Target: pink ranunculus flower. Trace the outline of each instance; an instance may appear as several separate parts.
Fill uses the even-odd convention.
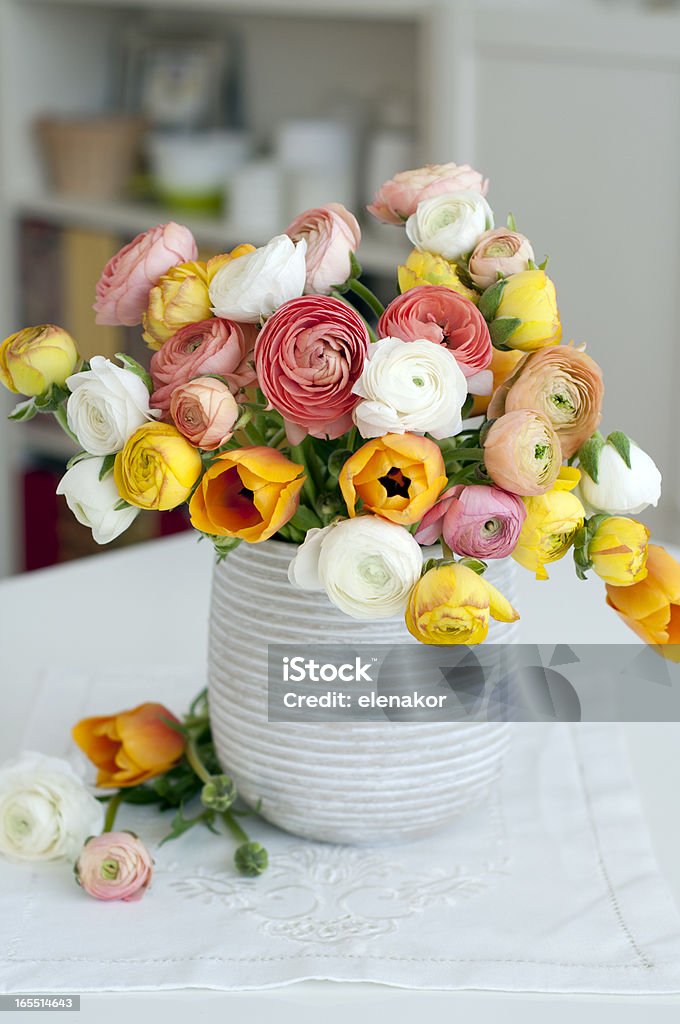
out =
[[[474,394],[489,394],[492,384],[492,375],[489,369],[493,352],[491,338],[486,321],[473,302],[451,289],[443,286],[419,285],[396,297],[386,308],[378,323],[378,337],[396,337],[406,341],[425,339],[446,346],[455,357],[460,368],[468,380],[468,389]]]
[[[482,235],[470,257],[468,268],[471,279],[478,288],[485,289],[497,282],[500,273],[504,278],[529,269],[530,262],[534,260],[534,251],[529,239],[519,232],[501,227],[487,231]]]
[[[526,508],[520,497],[493,486],[477,485],[458,485],[446,491],[432,509],[427,512],[415,534],[415,540],[424,545],[434,544],[442,535],[447,545],[459,555],[483,559],[505,557],[511,554],[517,543],[526,515]]]
[[[256,341],[255,355],[258,383],[270,403],[285,419],[289,439],[295,444],[307,434],[318,437],[337,438],[352,427],[352,411],[360,398],[351,390],[362,373],[369,345],[368,331],[359,314],[347,303],[329,296],[304,296],[284,303],[267,321]]]
[[[208,451],[214,450],[231,438],[234,425],[239,417],[239,405],[226,384],[213,377],[199,377],[177,387],[172,393],[170,403],[170,414],[177,429],[196,447]]]
[[[172,267],[185,262],[197,259],[198,251],[194,237],[188,228],[171,221],[141,233],[111,258],[106,265],[96,286],[96,299],[93,306],[98,324],[132,326],[140,324],[148,303],[149,293],[163,275]]]
[[[140,899],[150,884],[153,871],[153,861],[149,852],[137,836],[127,831],[105,832],[86,841],[75,865],[76,880],[89,895],[101,900],[135,901]]]
[[[305,258],[306,264],[305,294],[329,294],[333,287],[343,284],[351,274],[351,255],[358,249],[361,239],[360,227],[354,215],[341,204],[331,203],[323,207],[308,210],[296,217],[286,230],[286,234],[295,242],[305,239],[307,243]]]
[[[431,164],[421,168],[397,173],[393,178],[383,184],[367,209],[377,220],[389,224],[401,225],[413,214],[421,201],[448,193],[462,191],[476,191],[485,196],[488,189],[488,181],[477,171],[467,164],[446,163],[441,165]]]
[[[151,400],[151,406],[162,410],[166,419],[169,415],[172,392],[179,386],[198,376],[216,375],[224,378],[234,394],[240,389],[254,383],[256,378],[252,354],[257,331],[254,325],[237,323],[223,318],[216,317],[185,326],[178,331],[151,357],[150,370],[154,388]]]

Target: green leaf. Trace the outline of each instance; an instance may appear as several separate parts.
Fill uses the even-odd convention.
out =
[[[88,453],[84,451],[80,451],[73,456],[68,461],[66,465],[66,470],[71,469],[75,465],[80,462],[86,459],[94,457]]]
[[[548,265],[549,261],[549,257],[547,254],[539,265],[539,269],[545,271]]]
[[[30,420],[35,417],[39,410],[36,406],[34,398],[30,398],[17,404],[8,415],[8,419],[19,422],[24,422]]]
[[[121,498],[114,506],[114,511],[121,511],[126,508],[132,507],[128,502]]]
[[[224,560],[229,554],[233,550],[241,543],[240,538],[212,536],[210,538],[213,544],[218,559],[218,563]]]
[[[105,456],[99,473],[99,481],[103,481],[108,476],[112,473],[116,456],[115,454],[110,454]]]
[[[513,317],[502,317],[491,322],[489,326],[492,342],[495,347],[501,349],[507,346],[508,341],[522,322],[519,318]]]
[[[322,522],[317,514],[306,506],[300,505],[295,514],[289,521],[293,528],[301,531],[305,533],[312,528],[318,528],[322,526]]]
[[[205,811],[201,813],[194,818],[186,818],[184,815],[184,805],[181,804],[172,820],[170,832],[164,836],[159,845],[163,844],[179,837],[198,824],[204,822],[209,815],[212,824],[213,813],[209,811]]]
[[[596,434],[587,440],[579,449],[578,454],[580,468],[587,473],[596,484],[598,482],[599,474],[599,462],[600,454],[605,444],[604,440],[601,436]]]
[[[350,270],[349,279],[360,279],[362,272],[362,267],[355,253],[353,251],[350,255]]]
[[[336,448],[330,455],[327,462],[328,472],[331,477],[338,478],[344,465],[353,453],[350,448]]]
[[[460,559],[458,564],[460,564],[470,569],[478,575],[483,575],[487,568],[487,563],[479,559],[469,557],[465,557]]]
[[[508,228],[512,231],[517,231],[517,226],[515,218],[512,212],[508,212],[507,221],[506,223]]]
[[[631,443],[631,439],[624,433],[620,431],[614,431],[607,436],[607,443],[613,446],[628,468],[631,469],[631,461],[630,457]]]
[[[508,279],[502,278],[484,291],[480,298],[478,307],[484,318],[489,322],[493,320],[496,315],[501,299],[504,290]]]
[[[529,270],[535,270],[540,269],[538,265],[536,264],[534,260],[530,259],[527,262],[527,266]]]
[[[461,410],[461,417],[464,421],[468,417],[472,409],[474,402],[474,396],[469,394],[468,394]]]
[[[123,366],[123,368],[129,371],[142,380],[151,395],[154,389],[153,383],[150,375],[146,369],[137,361],[125,353],[116,353],[116,357]]]

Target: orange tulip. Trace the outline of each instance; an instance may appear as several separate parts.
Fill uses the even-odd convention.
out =
[[[217,458],[204,475],[190,502],[191,521],[194,528],[209,535],[238,538],[254,544],[268,539],[290,520],[298,508],[300,491],[304,483],[303,466],[292,462],[276,449],[264,446],[227,451]]]
[[[346,461],[339,476],[339,483],[350,517],[356,516],[358,499],[362,502],[363,508],[383,518],[402,525],[417,523],[435,503],[447,483],[444,461],[439,447],[430,439],[406,433],[402,434],[389,434],[366,443]]]
[[[680,564],[660,546],[649,544],[647,558],[647,576],[639,582],[626,586],[607,585],[607,603],[616,610],[626,624],[648,644],[659,645],[659,653],[676,662],[680,661]]]
[[[168,719],[174,722],[179,721],[167,708],[157,703],[144,703],[133,709],[116,714],[83,719],[73,727],[72,736],[76,743],[98,769],[96,784],[101,787],[120,788],[134,786],[168,771],[181,758],[185,745],[184,736],[166,723]]]

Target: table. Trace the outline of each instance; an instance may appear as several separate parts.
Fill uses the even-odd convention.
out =
[[[182,535],[102,555],[0,582],[0,677],[5,704],[0,721],[0,753],[3,759],[17,753],[41,673],[50,667],[90,671],[99,664],[108,669],[143,672],[158,657],[166,664],[195,664],[199,677],[205,667],[212,548],[192,535]],[[253,1021],[266,1014],[285,1024],[316,1020],[322,1012],[326,1023],[345,1022],[348,1012],[359,1022],[387,1013],[395,1024],[412,1020],[415,1011],[433,1022],[472,1018],[481,1024],[511,1017],[531,1024],[545,1021],[546,1011],[553,1024],[571,1021],[577,1013],[583,1024],[636,1021],[643,1016],[664,1022],[677,1020],[680,997],[651,999],[507,995],[496,993],[421,992],[365,985],[341,985],[315,982],[260,992],[220,993],[196,990],[153,994],[86,995],[82,1008],[93,1013],[101,1024],[118,1020],[122,1009],[129,1020],[145,1019],[150,1013],[172,1024],[184,1017],[189,1007],[197,1019],[211,1020],[223,1013],[232,1022]],[[522,570],[518,582],[518,606],[522,614],[521,641],[547,643],[635,643],[636,639],[604,603],[603,587],[595,578],[583,584],[577,580],[569,559],[550,568],[550,582],[536,582]],[[680,908],[680,831],[676,799],[680,788],[680,724],[626,724],[626,737],[658,861]]]

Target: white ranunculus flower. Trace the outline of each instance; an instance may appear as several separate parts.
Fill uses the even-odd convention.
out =
[[[83,458],[68,470],[58,484],[56,493],[65,496],[68,506],[79,522],[92,530],[94,540],[99,544],[107,544],[127,530],[139,513],[139,509],[131,506],[116,510],[115,505],[121,500],[111,473],[100,481],[99,476],[104,462],[104,458]]]
[[[362,375],[351,390],[363,398],[354,409],[354,420],[363,438],[373,438],[389,433],[429,433],[436,439],[450,438],[462,429],[461,411],[468,392],[467,381],[454,356],[446,347],[427,340],[406,341],[388,337],[379,340],[370,346]]]
[[[440,255],[448,260],[455,260],[474,249],[483,234],[494,226],[493,212],[485,199],[478,191],[459,191],[433,197],[419,202],[415,212],[408,219],[405,227],[408,238],[419,250]]]
[[[90,369],[67,377],[66,383],[71,393],[66,405],[68,425],[85,451],[92,455],[101,456],[114,453],[122,449],[130,436],[148,420],[161,414],[156,410],[151,410],[149,404],[149,392],[143,380],[131,371],[120,367],[102,356],[94,356],[90,362]]]
[[[0,854],[14,860],[30,860],[75,859],[87,837],[101,832],[104,820],[103,806],[90,794],[81,780],[66,761],[32,752],[24,752],[21,756],[0,766]]]
[[[217,316],[241,322],[255,323],[270,315],[285,302],[302,295],[305,287],[306,277],[305,257],[307,244],[304,239],[294,243],[286,234],[276,236],[264,246],[230,261],[216,273],[209,287],[209,294],[213,313]]]
[[[347,615],[359,620],[376,620],[403,614],[412,588],[420,575],[422,567],[422,552],[419,545],[405,528],[373,516],[359,516],[319,529],[310,530],[289,567],[289,579],[293,585],[309,590],[325,590],[331,602]]]
[[[657,505],[661,492],[661,474],[653,460],[646,452],[631,442],[630,447],[630,469],[612,443],[606,443],[599,453],[597,483],[581,468],[581,477],[577,491],[587,507],[594,512],[604,512],[614,515],[636,515],[650,505]]]

